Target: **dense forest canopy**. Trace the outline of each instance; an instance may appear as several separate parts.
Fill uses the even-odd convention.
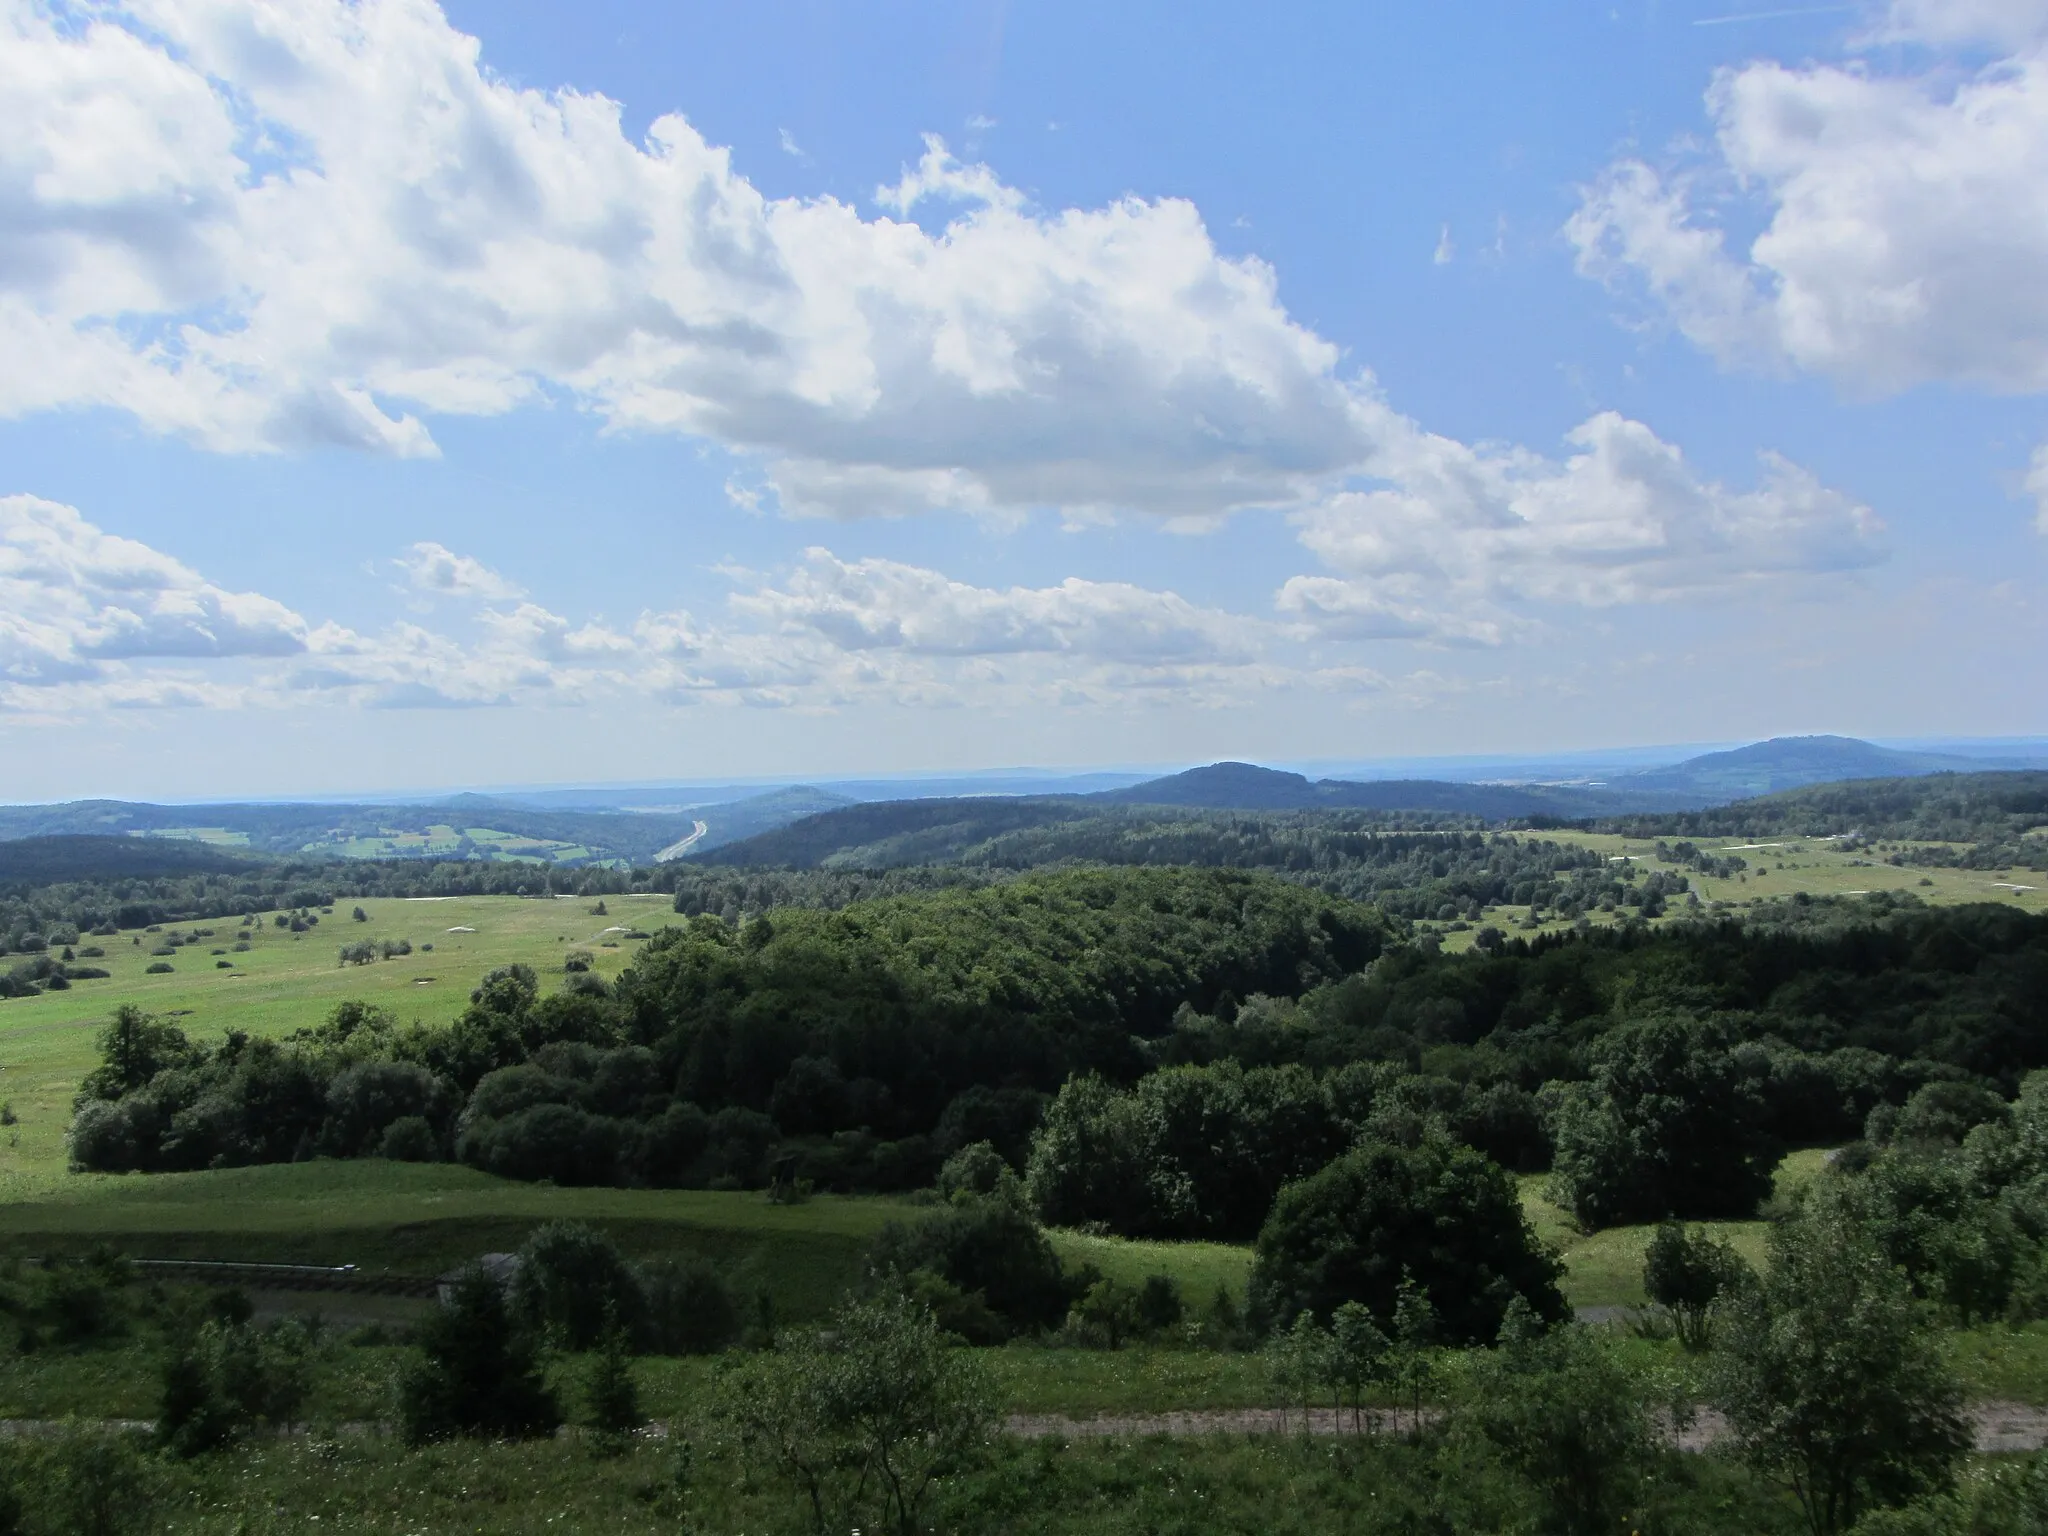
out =
[[[465,1014],[450,1026],[405,1028],[357,1007],[325,1031],[290,1041],[165,1048],[147,1072],[124,1070],[96,1081],[73,1146],[88,1166],[185,1167],[292,1156],[315,1150],[375,1151],[393,1120],[426,1118],[447,1147],[490,1169],[568,1181],[762,1179],[770,1146],[783,1137],[818,1137],[860,1163],[860,1179],[928,1177],[936,1133],[1022,1145],[1040,1096],[1078,1072],[1133,1077],[1146,1067],[1140,1040],[1170,1034],[1179,1016],[1254,994],[1291,996],[1365,967],[1399,934],[1379,913],[1271,879],[1226,870],[1065,871],[982,888],[872,901],[837,913],[785,908],[736,928],[710,916],[656,935],[612,988],[585,972],[545,998],[533,973],[518,966],[484,979]]]
[[[1936,1090],[2010,1094],[2027,1071],[2048,1064],[2048,921],[2002,907],[1926,909],[1910,898],[1782,903],[1744,921],[1691,921],[1508,941],[1456,956],[1407,941],[1399,920],[1284,879],[1229,869],[1064,869],[815,907],[781,906],[737,923],[708,912],[652,938],[614,986],[578,973],[551,994],[521,966],[487,977],[452,1025],[408,1028],[351,1004],[326,1029],[286,1042],[178,1043],[148,1067],[97,1079],[73,1138],[87,1167],[186,1167],[398,1146],[512,1175],[568,1181],[756,1185],[784,1177],[845,1189],[915,1187],[962,1145],[991,1141],[1029,1180],[1047,1214],[1147,1235],[1249,1237],[1278,1189],[1363,1138],[1407,1142],[1432,1127],[1514,1169],[1541,1169],[1562,1149],[1560,1197],[1587,1217],[1686,1208],[1736,1178],[1672,1104],[1712,1093],[1727,1155],[1752,1168],[1770,1145],[1850,1140],[1876,1111]],[[830,872],[746,876],[752,901],[789,879],[852,895],[872,876]],[[1628,1168],[1651,1155],[1678,1158],[1649,1185]],[[1468,855],[1496,855],[1495,839],[1472,837]]]

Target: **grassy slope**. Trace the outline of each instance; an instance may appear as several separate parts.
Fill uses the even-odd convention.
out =
[[[1654,1228],[1646,1225],[1610,1228],[1592,1234],[1580,1233],[1567,1214],[1542,1197],[1547,1175],[1533,1174],[1520,1178],[1524,1208],[1540,1238],[1562,1254],[1566,1267],[1565,1289],[1568,1299],[1577,1307],[1639,1306],[1645,1304],[1641,1275],[1644,1253]],[[1823,1149],[1804,1149],[1790,1153],[1778,1168],[1775,1198],[1784,1203],[1821,1172],[1827,1155]],[[1767,1222],[1759,1221],[1701,1223],[1733,1246],[1753,1267],[1764,1264]]]
[[[1615,834],[1558,831],[1529,835],[1593,850],[1611,859],[1630,858],[1640,875],[1658,869],[1684,874],[1703,902],[1724,901],[1741,908],[1801,893],[1823,896],[1905,891],[1933,905],[1994,902],[2034,913],[2048,912],[2048,881],[2035,872],[1895,867],[1869,855],[1848,852],[1825,840],[1767,838],[1698,839],[1702,851],[1738,853],[1750,866],[1741,876],[1724,879],[1706,877],[1677,865],[1666,865],[1655,857],[1655,839],[1630,838]],[[1465,931],[1443,931],[1441,937],[1445,950],[1467,949],[1479,925],[1493,924],[1516,936],[1526,936],[1527,907],[1501,906],[1490,909],[1482,922]],[[1623,914],[1593,913],[1594,923],[1613,922]],[[1682,900],[1669,908],[1672,920],[1687,915]],[[1570,924],[1551,920],[1540,931],[1559,932]],[[1996,882],[2033,887],[2018,892]]]
[[[254,1035],[274,1035],[315,1024],[340,1001],[359,998],[391,1008],[402,1018],[442,1021],[458,1015],[482,973],[517,960],[534,966],[549,987],[560,982],[560,957],[573,946],[591,949],[599,975],[615,976],[638,945],[604,929],[615,927],[645,931],[679,921],[666,895],[608,897],[609,916],[593,916],[585,899],[544,901],[498,896],[439,900],[365,899],[366,922],[353,922],[348,901],[309,932],[295,936],[264,921],[247,952],[220,956],[235,963],[231,970],[217,969],[213,949],[230,949],[239,931],[233,921],[211,921],[214,937],[177,951],[169,975],[145,976],[156,934],[84,940],[106,949],[106,958],[79,962],[110,970],[111,976],[31,998],[0,1000],[0,1100],[10,1104],[20,1123],[0,1137],[0,1191],[17,1176],[58,1175],[64,1164],[63,1134],[78,1081],[97,1063],[94,1033],[117,1005],[128,1002],[176,1019],[194,1038],[215,1038],[232,1026]],[[337,950],[348,941],[403,938],[414,943],[414,954],[364,966],[339,966]]]

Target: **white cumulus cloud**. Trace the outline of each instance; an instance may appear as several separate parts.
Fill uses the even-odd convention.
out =
[[[284,605],[262,595],[219,588],[170,556],[134,541],[105,533],[68,506],[25,495],[0,497],[0,677],[24,686],[86,682],[108,676],[117,664],[147,660],[289,656],[307,649],[306,622]]]
[[[1689,338],[1724,359],[1828,374],[1854,391],[1893,391],[1931,380],[2028,393],[2048,387],[2048,162],[2048,7],[1997,0],[1939,4],[1915,0],[1894,6],[1879,37],[1928,44],[1903,71],[1881,69],[1873,59],[1791,66],[1764,60],[1719,73],[1706,98],[1715,126],[1715,151],[1705,165],[1661,171],[1638,159],[1617,163],[1588,188],[1567,228],[1583,272],[1640,283]],[[1938,50],[1967,43],[1993,43],[2011,51],[1975,68]]]
[[[430,0],[142,0],[121,10],[0,0],[0,347],[9,356],[0,411],[107,405],[214,449],[245,452],[335,441],[411,455],[435,451],[423,416],[497,413],[560,391],[617,425],[694,434],[758,455],[794,510],[839,515],[923,508],[1105,507],[1197,516],[1284,499],[1371,456],[1380,406],[1336,373],[1336,349],[1288,319],[1265,265],[1221,256],[1189,203],[1131,198],[1101,209],[1036,212],[984,167],[959,165],[937,141],[883,198],[896,217],[869,217],[835,199],[766,199],[679,115],[660,117],[639,144],[623,135],[616,103],[580,92],[519,89],[494,75]],[[932,198],[952,204],[945,224],[930,233],[907,215]]]
[[[1738,492],[1703,477],[1644,425],[1608,411],[1590,418],[1567,437],[1571,452],[1560,462],[1522,450],[1480,451],[1444,438],[1416,433],[1394,459],[1390,487],[1336,494],[1295,515],[1303,543],[1337,575],[1293,577],[1278,593],[1279,608],[1334,638],[1420,638],[1452,643],[1498,643],[1515,631],[1518,611],[1551,604],[1602,607],[1738,589],[1775,578],[1816,576],[1858,570],[1882,560],[1881,525],[1871,510],[1820,484],[1810,473],[1776,455],[1764,455],[1759,488]]]
[[[396,561],[411,587],[427,594],[495,601],[514,599],[525,595],[521,588],[478,560],[454,553],[436,542],[419,542],[409,547]]]
[[[1247,661],[1256,647],[1255,626],[1241,618],[1193,604],[1172,592],[1071,578],[1054,587],[993,589],[962,583],[932,570],[880,559],[847,562],[814,547],[782,586],[767,585],[735,598],[736,610],[783,627],[815,632],[845,651],[896,650],[930,656],[983,656],[1043,653],[1136,664],[1233,663]]]

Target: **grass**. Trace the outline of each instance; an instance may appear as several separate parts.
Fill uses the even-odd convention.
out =
[[[2020,1327],[1993,1326],[1952,1332],[1944,1336],[1950,1360],[1964,1382],[1969,1397],[2039,1405],[2048,1404],[2048,1323],[2036,1322]]]
[[[177,949],[171,975],[144,975],[161,934],[132,934],[81,941],[106,950],[105,957],[79,961],[111,972],[107,979],[78,981],[68,990],[0,1002],[0,1096],[19,1121],[0,1132],[0,1191],[17,1175],[60,1175],[65,1161],[63,1138],[77,1084],[98,1062],[95,1036],[103,1021],[125,1002],[171,1018],[197,1039],[217,1038],[231,1027],[262,1037],[317,1024],[341,1000],[360,999],[388,1007],[402,1018],[441,1022],[458,1015],[481,974],[496,966],[522,961],[559,985],[561,956],[574,946],[591,950],[596,973],[610,979],[626,966],[638,944],[623,935],[681,922],[665,895],[606,897],[609,916],[594,916],[587,900],[536,900],[503,896],[345,901],[303,935],[276,928],[267,917],[246,933],[247,951],[232,948],[244,935],[232,919],[202,923],[213,935]],[[339,946],[362,940],[408,939],[415,952],[362,967],[337,964]],[[360,904],[368,921],[352,921],[349,910]]]
[[[700,1258],[717,1266],[742,1297],[765,1290],[785,1318],[820,1316],[857,1277],[865,1249],[886,1221],[914,1214],[917,1208],[894,1200],[820,1196],[796,1206],[773,1205],[761,1193],[670,1190],[568,1189],[498,1179],[456,1164],[415,1165],[365,1160],[281,1165],[166,1175],[78,1175],[10,1188],[0,1210],[0,1244],[15,1253],[78,1253],[101,1243],[134,1257],[357,1265],[363,1272],[432,1276],[488,1252],[515,1250],[534,1226],[551,1219],[574,1218],[602,1228],[632,1257]]]
[[[1573,1307],[1627,1307],[1644,1305],[1647,1300],[1642,1287],[1642,1260],[1654,1227],[1647,1225],[1608,1228],[1591,1234],[1580,1231],[1566,1212],[1551,1204],[1542,1194],[1548,1175],[1530,1174],[1519,1179],[1524,1210],[1539,1238],[1560,1254],[1566,1266],[1564,1290]],[[1822,1172],[1827,1150],[1812,1147],[1788,1153],[1777,1169],[1773,1201],[1786,1202]],[[1757,1220],[1698,1223],[1717,1237],[1729,1242],[1753,1267],[1764,1264],[1767,1221]]]
[[[1188,1305],[1198,1308],[1207,1305],[1219,1289],[1227,1290],[1238,1304],[1243,1304],[1252,1258],[1250,1247],[1218,1243],[1141,1241],[1055,1230],[1050,1235],[1056,1251],[1067,1266],[1093,1265],[1108,1278],[1136,1286],[1152,1274],[1166,1273],[1176,1280]]]
[[[510,1536],[554,1536],[559,1533],[771,1532],[809,1528],[808,1512],[788,1485],[744,1470],[715,1439],[693,1444],[685,1493],[678,1490],[676,1447],[662,1440],[642,1440],[617,1457],[597,1457],[580,1437],[514,1444],[458,1442],[409,1451],[382,1437],[320,1434],[183,1463],[151,1462],[159,1502],[152,1529],[194,1536],[254,1536],[325,1531],[441,1536],[484,1531]],[[945,1480],[924,1508],[925,1526],[995,1536],[1220,1532],[1291,1536],[1328,1532],[1374,1533],[1446,1528],[1437,1514],[1441,1472],[1434,1448],[1385,1437],[1339,1441],[1263,1436],[1175,1440],[1140,1438],[1079,1442],[998,1440],[967,1472]],[[1705,1529],[1773,1532],[1792,1528],[1782,1512],[1703,1463],[1707,1503],[1723,1517]]]
[[[1639,875],[1658,870],[1683,874],[1703,903],[1726,902],[1740,909],[1801,893],[1839,897],[1905,891],[1933,905],[1994,902],[2034,913],[2048,912],[2048,878],[2028,871],[1891,866],[1882,855],[1849,850],[1825,839],[1695,840],[1703,852],[1741,856],[1751,866],[1735,878],[1712,878],[1655,857],[1656,840],[1569,831],[1547,831],[1533,836],[1587,849],[1612,860],[1629,860]],[[1439,936],[1447,952],[1469,948],[1480,926],[1497,926],[1514,936],[1563,931],[1572,924],[1552,918],[1533,929],[1526,927],[1528,907],[1497,906],[1466,930],[1441,929]],[[1959,850],[1965,845],[1888,843],[1886,849],[1951,848]],[[1626,914],[1588,913],[1594,925],[1618,923]],[[1688,915],[1681,897],[1663,922]],[[2018,891],[1999,885],[2001,881],[2034,888]]]

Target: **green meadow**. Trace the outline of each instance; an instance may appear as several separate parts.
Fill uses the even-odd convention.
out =
[[[595,972],[609,979],[625,967],[639,943],[626,935],[680,922],[665,895],[607,897],[607,915],[594,915],[590,899],[541,900],[503,896],[343,901],[303,934],[276,927],[269,913],[246,931],[229,919],[80,941],[105,953],[78,963],[110,971],[106,979],[77,981],[69,990],[0,1001],[0,1099],[17,1119],[0,1134],[0,1189],[27,1178],[61,1173],[65,1160],[63,1138],[77,1084],[96,1063],[95,1031],[119,1004],[130,1003],[175,1021],[196,1039],[216,1038],[231,1027],[258,1036],[279,1035],[316,1024],[341,1000],[360,999],[386,1007],[405,1020],[444,1021],[459,1015],[478,979],[493,967],[521,961],[534,967],[548,990],[561,981],[561,959],[570,949],[588,949]],[[408,940],[413,953],[364,965],[340,965],[340,946],[359,940]],[[172,934],[206,934],[166,957],[152,953]],[[171,966],[168,974],[147,974],[153,963]],[[358,923],[349,914],[359,905],[368,919]]]
[[[1640,874],[1656,871],[1684,874],[1703,904],[1724,903],[1740,910],[1799,894],[1847,898],[1884,893],[1908,893],[1934,906],[1991,902],[2034,913],[2048,912],[2048,876],[2023,868],[1988,870],[1890,865],[1885,860],[1889,851],[1940,848],[1961,853],[1962,845],[1885,843],[1885,853],[1849,849],[1827,839],[1697,839],[1694,844],[1705,854],[1742,857],[1749,867],[1733,877],[1708,877],[1682,864],[1658,859],[1655,840],[1600,833],[1550,831],[1530,835],[1594,851],[1613,861],[1630,861]],[[1492,924],[1515,936],[1564,931],[1573,924],[1550,915],[1531,929],[1527,907],[1503,905],[1490,908],[1482,922],[1462,928],[1437,928],[1446,951],[1468,949],[1479,927]],[[1625,914],[1590,913],[1587,920],[1595,924],[1619,922]],[[1660,922],[1671,922],[1689,914],[1681,898]]]

